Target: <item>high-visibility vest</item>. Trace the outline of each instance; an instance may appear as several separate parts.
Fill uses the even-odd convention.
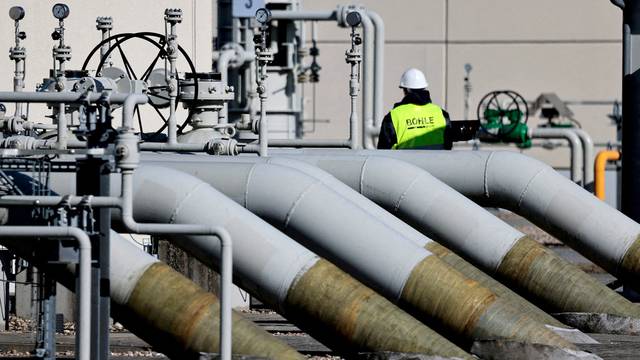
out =
[[[396,134],[397,142],[392,148],[395,149],[440,149],[444,148],[445,138],[446,119],[441,108],[434,104],[430,103],[425,105],[406,104],[398,106],[391,111],[391,117]]]

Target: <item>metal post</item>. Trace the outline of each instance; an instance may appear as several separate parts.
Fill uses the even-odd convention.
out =
[[[361,35],[356,32],[356,28],[360,25],[362,21],[359,12],[352,12],[347,15],[347,21],[351,27],[351,48],[346,51],[346,62],[351,65],[350,79],[349,84],[350,106],[350,116],[349,120],[350,126],[350,147],[357,150],[360,146],[360,142],[358,130],[357,100],[360,89],[360,66],[362,59],[359,47],[362,43]]]
[[[266,81],[268,77],[267,70],[267,66],[273,61],[274,56],[271,50],[267,45],[267,34],[269,17],[267,20],[263,22],[260,28],[262,34],[256,39],[256,59],[258,64],[256,81],[257,83],[257,90],[260,100],[260,109],[259,142],[260,148],[259,152],[260,156],[268,156],[268,123],[266,111],[266,103],[268,95],[266,85]]]
[[[109,347],[110,288],[109,283],[109,259],[110,247],[109,238],[111,221],[110,208],[99,208],[94,219],[93,232],[89,233],[94,251],[92,255],[92,285],[91,292],[92,296],[91,311],[91,358],[98,360],[107,360],[110,354]],[[90,157],[78,161],[78,167],[76,184],[78,195],[109,196],[109,163],[108,159]]]
[[[176,24],[181,23],[182,19],[182,10],[178,9],[165,9],[165,21],[170,27],[170,33],[166,36],[167,40],[167,44],[166,51],[168,55],[168,59],[170,64],[170,69],[166,76],[166,80],[169,87],[170,109],[170,113],[168,121],[168,144],[177,144],[177,124],[176,113],[178,90],[178,85],[176,64],[178,53],[178,47],[176,31]]]

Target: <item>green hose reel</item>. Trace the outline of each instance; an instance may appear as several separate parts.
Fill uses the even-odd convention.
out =
[[[527,124],[529,113],[526,101],[520,94],[510,90],[500,90],[491,92],[483,97],[478,106],[477,113],[481,128],[479,137],[481,141],[495,143],[499,142],[516,144],[519,148],[527,148],[531,147],[531,140]]]

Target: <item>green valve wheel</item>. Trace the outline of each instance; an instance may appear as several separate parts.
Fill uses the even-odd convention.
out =
[[[501,90],[491,92],[483,97],[478,106],[477,113],[481,128],[481,137],[490,142],[501,142],[520,144],[526,144],[531,142],[528,136],[528,128],[526,124],[528,120],[529,112],[526,100],[519,94],[514,91],[508,90]]]

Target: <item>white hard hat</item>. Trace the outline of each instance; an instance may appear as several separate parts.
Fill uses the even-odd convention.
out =
[[[428,84],[424,75],[422,71],[412,68],[405,71],[402,75],[400,81],[400,88],[413,89],[424,89],[428,88]]]

